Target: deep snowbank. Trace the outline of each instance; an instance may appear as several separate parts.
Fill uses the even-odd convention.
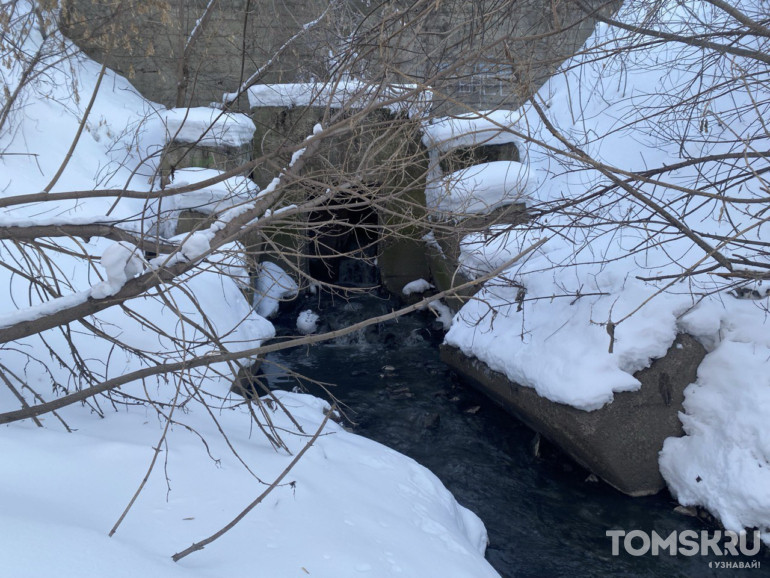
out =
[[[274,577],[305,574],[335,578],[350,576],[497,576],[483,558],[487,535],[480,520],[458,504],[435,476],[412,460],[377,443],[349,433],[332,422],[279,487],[230,532],[201,551],[174,564],[170,556],[218,530],[267,488],[244,469],[201,406],[195,406],[172,427],[155,472],[114,537],[107,535],[143,478],[164,426],[153,413],[137,408],[122,413],[108,413],[105,419],[68,416],[79,429],[70,435],[54,427],[38,430],[30,424],[3,428],[0,445],[6,464],[0,496],[0,524],[14,530],[0,543],[4,572],[17,576],[246,576]],[[227,428],[229,443],[268,485],[290,462],[293,457],[273,450],[262,435],[252,430],[247,410],[226,406],[216,411],[217,420]],[[308,435],[314,433],[322,420],[326,403],[306,395],[277,393]],[[286,443],[295,455],[307,441],[279,409],[267,410]]]

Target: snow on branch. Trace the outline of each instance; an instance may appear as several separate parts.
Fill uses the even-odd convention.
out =
[[[257,221],[279,199],[285,185],[295,179],[305,164],[305,159],[314,154],[323,139],[324,132],[319,125],[315,125],[313,135],[307,137],[303,154],[295,156],[293,164],[272,181],[258,196],[255,201],[232,208],[218,216],[211,215],[208,220],[212,223],[208,228],[189,234],[170,255],[159,257],[151,262],[150,270],[139,275],[139,264],[130,254],[126,259],[126,252],[115,248],[114,254],[108,255],[107,264],[113,268],[114,275],[112,279],[108,278],[109,287],[97,285],[95,296],[90,290],[51,300],[44,304],[17,311],[0,318],[0,326],[3,330],[0,342],[5,343],[23,338],[94,314],[109,307],[140,295],[155,287],[169,282],[198,265],[201,260],[223,245],[239,238],[245,226],[258,227],[270,217]],[[119,266],[122,262],[123,266],[122,273]]]
[[[91,222],[72,222],[75,218],[65,219],[60,218],[48,220],[54,222],[21,222],[17,224],[6,224],[0,219],[0,240],[31,241],[43,237],[77,237],[87,239],[94,237],[100,237],[118,241],[128,242],[139,247],[143,250],[148,250],[169,252],[175,250],[175,245],[158,238],[149,238],[134,231],[123,228],[127,223],[117,220],[110,222],[110,218],[87,219]]]
[[[184,54],[183,58],[187,58],[190,50],[195,43],[210,19],[218,0],[209,0],[209,1],[201,17],[197,20],[190,33],[186,42],[183,53]]]

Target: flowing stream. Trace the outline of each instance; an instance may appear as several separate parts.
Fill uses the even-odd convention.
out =
[[[737,570],[709,569],[709,563],[736,558],[647,554],[637,557],[623,553],[613,557],[607,529],[655,531],[664,538],[672,531],[716,529],[700,520],[674,512],[676,502],[666,492],[647,498],[629,498],[601,482],[590,481],[589,474],[483,396],[461,382],[439,359],[438,350],[443,334],[429,312],[419,312],[327,343],[273,354],[266,359],[262,369],[270,388],[289,389],[300,387],[323,398],[325,389],[311,380],[335,385],[325,385],[345,406],[347,425],[354,431],[408,455],[434,472],[461,503],[479,515],[486,525],[490,541],[486,557],[502,576],[730,576]],[[398,307],[396,302],[368,294],[349,300],[309,296],[283,309],[275,324],[280,333],[293,333],[298,312],[309,308],[321,315],[320,331],[339,328]],[[740,571],[757,576],[770,571],[770,559],[765,548],[758,556],[763,569]]]

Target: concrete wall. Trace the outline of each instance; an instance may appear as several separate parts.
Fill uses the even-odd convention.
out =
[[[514,106],[546,80],[551,71],[582,44],[594,26],[570,1],[528,0],[516,2],[448,0],[426,3],[397,0],[378,5],[356,0],[348,0],[334,5],[321,22],[297,41],[269,66],[261,82],[268,83],[306,81],[330,77],[338,65],[355,75],[380,81],[426,83],[434,87],[445,112],[471,107]],[[176,102],[180,57],[187,39],[209,0],[134,0],[95,2],[88,0],[64,0],[61,16],[62,30],[93,57],[128,77],[146,97],[169,106]],[[329,5],[326,0],[219,0],[199,41],[193,47],[185,63],[189,84],[184,94],[188,107],[221,101],[222,93],[232,91],[247,77],[270,61],[275,52],[305,24],[318,18]],[[343,64],[338,61],[342,53],[349,55]],[[604,5],[604,0],[590,0],[597,5]]]
[[[209,0],[136,0],[97,2],[89,0],[64,0],[61,21],[63,31],[97,61],[107,61],[109,66],[125,76],[149,99],[167,106],[174,106],[177,94],[178,64],[190,33]],[[215,7],[213,16],[190,54],[187,64],[189,84],[185,93],[185,106],[198,106],[220,101],[223,93],[235,90],[240,83],[242,76],[248,77],[274,54],[276,50],[304,24],[320,15],[328,3],[320,0],[287,1],[261,0],[219,0]],[[285,82],[317,75],[324,63],[318,57],[318,45],[329,43],[327,27],[320,27],[318,34],[308,34],[303,42],[292,45],[281,58],[268,70],[262,82]]]

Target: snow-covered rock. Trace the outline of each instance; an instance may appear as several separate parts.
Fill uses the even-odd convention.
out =
[[[296,324],[297,330],[304,335],[308,335],[316,332],[318,328],[318,324],[320,316],[311,310],[305,310],[300,313],[297,319]]]
[[[430,290],[434,288],[434,286],[424,279],[420,278],[412,281],[406,284],[402,289],[402,293],[406,296],[423,293]]]

